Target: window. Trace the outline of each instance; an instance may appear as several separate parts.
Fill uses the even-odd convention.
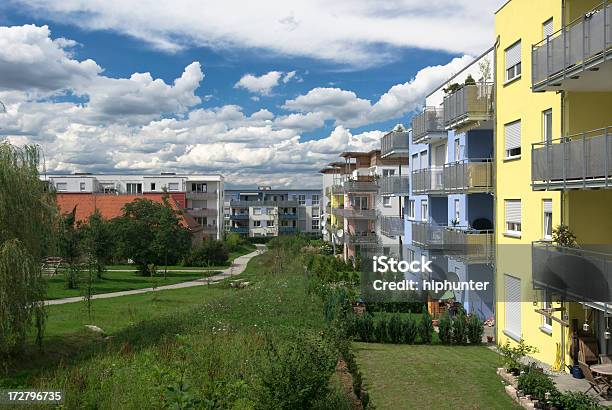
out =
[[[142,184],[140,183],[127,183],[126,186],[127,193],[130,194],[134,195],[138,194],[142,194]]]
[[[520,157],[521,153],[521,121],[519,120],[506,124],[504,127],[505,149],[505,158],[510,159]]]
[[[191,184],[192,190],[192,192],[201,193],[206,193],[207,191],[207,184],[205,183],[193,183]],[[177,189],[178,191],[178,186]]]
[[[506,229],[506,233],[510,235],[520,236],[521,232],[521,200],[511,199],[513,200],[505,200],[505,211]]]
[[[423,221],[427,221],[428,219],[428,204],[427,200],[421,200],[421,220]]]
[[[542,24],[543,38],[545,39],[553,34],[553,19],[552,17],[546,21]]]
[[[420,154],[420,164],[419,169],[424,169],[428,168],[428,152],[426,151],[422,151]]]
[[[261,222],[260,220],[256,220],[254,221],[253,222],[253,226],[256,227],[261,227]]]
[[[369,209],[368,204],[368,197],[366,196],[355,196],[351,197],[351,206],[353,209],[360,210],[365,210]]]
[[[382,174],[383,177],[391,176],[395,175],[395,170],[393,169],[383,169]]]
[[[319,230],[319,220],[313,220],[312,223],[312,230]]]
[[[542,308],[545,310],[552,309],[552,299],[551,292],[544,290],[542,292]],[[542,326],[543,330],[550,332],[552,329],[552,317],[543,315],[542,318]]]
[[[269,227],[274,227],[274,220],[270,220],[266,221],[266,226]]]
[[[318,194],[313,194],[311,198],[312,204],[314,205],[318,203],[320,199]]]
[[[179,184],[175,182],[173,183],[169,183],[168,186],[168,190],[171,191],[178,191],[179,189]]]
[[[521,73],[521,42],[520,40],[505,50],[505,59],[506,81],[510,81],[520,77]]]
[[[57,191],[67,191],[67,183],[63,182],[59,182],[55,184],[55,186]]]
[[[303,206],[307,205],[306,204],[306,195],[298,195],[298,205]]]
[[[312,217],[314,218],[318,218],[320,215],[320,209],[317,207],[313,207],[312,210]]]
[[[407,212],[408,216],[408,219],[414,219],[415,217],[415,200],[409,200],[408,203],[408,208]]]
[[[413,154],[412,157],[412,170],[415,171],[420,169],[419,162],[419,154]]]
[[[461,216],[460,201],[459,199],[455,199],[454,202],[454,218],[457,222],[461,220]]]
[[[461,158],[461,149],[460,140],[458,137],[454,142],[454,159],[455,161],[459,161]]]
[[[543,202],[543,238],[548,240],[552,239],[552,199],[544,199]]]
[[[85,182],[80,182],[80,191],[84,191],[86,190],[86,186]]]
[[[552,140],[552,109],[548,109],[548,110],[543,111],[542,120],[542,125],[543,141],[550,143]]]
[[[253,208],[253,214],[256,215],[262,215],[262,209],[260,208]]]
[[[505,274],[504,277],[505,305],[505,328],[504,332],[514,339],[519,340],[521,336],[521,279]]]
[[[151,191],[155,191],[156,189],[156,185],[155,183],[151,183],[150,185],[150,189]]]
[[[382,202],[384,207],[391,207],[391,197],[389,196],[385,196],[383,197],[382,198]]]

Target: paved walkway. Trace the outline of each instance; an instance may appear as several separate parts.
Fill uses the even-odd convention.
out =
[[[233,262],[231,266],[222,271],[218,274],[205,278],[168,285],[160,286],[155,289],[151,288],[146,288],[108,293],[92,295],[91,299],[105,299],[131,295],[141,294],[156,291],[185,288],[213,284],[232,276],[238,275],[244,271],[251,258],[264,252],[266,247],[257,243],[257,250],[245,255],[236,258]],[[83,302],[83,296],[74,297],[44,301],[46,305],[56,305],[79,302]]]

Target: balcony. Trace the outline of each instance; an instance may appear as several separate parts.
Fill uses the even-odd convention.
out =
[[[412,222],[412,238],[413,244],[429,249],[441,249],[443,244],[444,226],[440,226],[425,222]]]
[[[237,227],[230,227],[230,232],[244,234],[248,234],[249,232],[249,227],[247,226],[241,226]]]
[[[347,193],[375,192],[378,192],[378,184],[373,180],[349,180],[344,183],[344,192]]]
[[[447,135],[444,123],[444,115],[442,107],[425,107],[423,111],[412,118],[412,139],[414,144],[426,143],[429,142],[435,138],[442,138]]]
[[[297,227],[289,226],[280,226],[279,229],[279,233],[282,234],[293,234],[297,232]]]
[[[286,208],[298,207],[298,201],[288,200],[280,200],[276,201],[268,200],[230,200],[230,207],[235,208],[264,207],[262,206],[275,207],[288,207]]]
[[[344,217],[350,219],[376,220],[377,215],[377,210],[373,209],[362,210],[349,208],[333,208],[332,213],[340,217]]]
[[[230,220],[248,220],[249,218],[249,214],[247,213],[242,214],[238,213],[234,214],[231,214],[230,216]]]
[[[353,245],[374,244],[378,243],[379,239],[375,232],[356,232],[352,233],[348,233],[346,237],[346,243]]]
[[[418,194],[443,194],[476,193],[487,193],[493,191],[493,164],[490,159],[469,159],[446,164],[442,166],[436,166],[419,170],[413,171],[412,175],[413,193]]]
[[[388,237],[395,237],[404,235],[404,221],[401,217],[397,216],[381,216],[380,221],[381,233]]]
[[[570,23],[540,42],[532,46],[532,88],[533,92],[550,91],[597,91],[612,90],[612,37],[612,5],[607,1],[601,3],[589,12]]]
[[[279,213],[279,219],[288,220],[297,220],[298,218],[298,217],[297,213]]]
[[[186,208],[186,211],[190,216],[195,217],[206,217],[217,216],[218,214],[218,210],[216,209],[204,208],[197,209],[199,208]]]
[[[186,192],[186,199],[191,200],[201,200],[216,199],[218,194],[217,192]]]
[[[612,126],[550,141],[532,144],[532,190],[553,190],[599,188],[612,188]]]
[[[476,230],[463,227],[453,227],[449,226],[444,228],[443,233],[443,249],[454,255],[458,259],[466,261],[489,261],[493,259],[494,249],[494,234],[492,230]]]
[[[464,85],[456,91],[451,94],[444,97],[443,106],[444,124],[447,130],[473,125],[478,122],[491,120],[493,113],[493,83],[481,83]]]
[[[406,131],[393,131],[381,137],[381,158],[407,158],[409,155],[409,133]]]
[[[612,251],[609,246],[594,246],[589,249],[563,247],[551,243],[536,242],[532,243],[532,277],[534,289],[547,289],[562,297],[576,301],[605,302],[612,300]]]
[[[382,195],[390,195],[405,196],[409,195],[409,175],[394,175],[392,176],[387,176],[379,178],[379,193]]]
[[[217,226],[215,225],[203,225],[202,228],[203,232],[208,233],[216,233],[217,231]]]

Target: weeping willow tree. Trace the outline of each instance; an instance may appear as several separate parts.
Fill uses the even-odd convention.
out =
[[[40,151],[36,146],[16,147],[6,142],[0,142],[0,356],[7,356],[19,352],[23,347],[29,330],[34,326],[36,331],[37,341],[41,344],[44,330],[45,314],[43,301],[45,296],[46,284],[41,271],[41,259],[52,250],[57,213],[54,197],[39,177],[39,170],[41,166]]]

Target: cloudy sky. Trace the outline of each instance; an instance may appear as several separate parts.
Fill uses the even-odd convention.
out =
[[[493,12],[503,0],[403,0],[380,2],[365,0],[252,1],[150,0],[3,0],[0,4],[0,98],[8,111],[0,116],[0,135],[17,144],[38,143],[43,147],[49,172],[155,172],[224,173],[228,185],[236,187],[267,184],[279,187],[320,186],[318,171],[341,151],[378,148],[380,137],[398,123],[407,124],[426,94],[493,43]]]

